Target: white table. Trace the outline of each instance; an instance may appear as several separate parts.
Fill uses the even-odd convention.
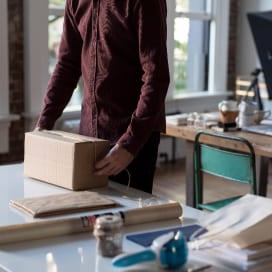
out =
[[[111,265],[111,259],[98,256],[96,253],[96,241],[91,233],[78,234],[54,238],[30,241],[4,245],[0,246],[0,272],[8,271],[15,272],[99,272],[122,271],[166,271],[157,267],[155,263],[147,263],[127,268],[122,270],[115,268]],[[9,205],[9,201],[13,199],[61,193],[69,191],[67,190],[28,178],[23,176],[23,164],[15,164],[11,165],[0,166],[0,181],[1,185],[0,196],[0,226],[49,219],[35,219],[17,210]],[[148,194],[113,183],[110,183],[109,188],[98,189],[99,192],[119,202],[123,205],[123,209],[134,208],[139,206],[138,198],[142,197],[146,202],[159,203],[163,203],[167,202],[158,198],[151,198],[152,196]],[[125,233],[140,232],[155,229],[167,228],[173,226],[183,225],[196,223],[198,218],[204,214],[196,209],[184,206],[183,217],[180,219],[149,224],[136,225],[125,228]],[[125,252],[134,252],[143,248],[135,243],[129,241],[124,237],[123,248]],[[92,212],[69,215],[78,217],[84,215],[98,212]],[[103,210],[103,212],[116,210],[120,210],[120,208]],[[231,271],[230,270],[220,270],[215,271]],[[52,219],[59,218],[61,216],[52,218]]]

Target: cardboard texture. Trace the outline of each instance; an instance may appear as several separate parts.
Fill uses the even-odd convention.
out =
[[[34,131],[25,133],[24,174],[32,178],[72,190],[84,190],[99,187],[107,186],[108,182],[108,176],[97,176],[93,175],[95,162],[102,158],[109,151],[109,142],[105,140],[80,135],[56,130],[50,131],[45,130],[41,131]]]
[[[115,206],[118,204],[114,201],[96,192],[84,191],[78,191],[76,192],[72,192],[54,195],[50,195],[37,197],[18,199],[10,201],[10,205],[27,214],[34,217],[47,217],[56,215],[67,214],[86,211],[103,209]]]

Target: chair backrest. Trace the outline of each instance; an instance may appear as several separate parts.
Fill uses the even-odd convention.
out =
[[[207,203],[203,203],[203,172],[212,175],[224,178],[226,180],[249,184],[251,194],[257,194],[256,181],[256,168],[254,148],[248,140],[241,137],[209,131],[200,131],[195,135],[194,150],[195,196],[196,204],[196,208],[205,209],[213,211],[233,201],[242,196],[240,195]],[[238,142],[243,144],[245,151],[240,151],[236,149],[231,149],[216,145],[219,140],[224,140]],[[206,136],[206,140],[209,144],[205,142],[202,136]]]

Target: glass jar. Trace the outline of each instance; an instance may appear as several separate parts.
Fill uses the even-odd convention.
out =
[[[99,255],[106,257],[113,257],[121,253],[122,251],[122,242],[123,238],[122,229],[123,223],[122,218],[118,215],[102,215],[104,216],[99,216],[96,220],[93,233],[97,240],[97,251]]]
[[[193,127],[194,125],[195,119],[197,118],[198,114],[197,112],[192,112],[188,114],[187,121],[187,126]]]
[[[206,126],[206,122],[204,116],[201,114],[199,114],[195,119],[194,123],[194,127],[197,128],[205,128]]]

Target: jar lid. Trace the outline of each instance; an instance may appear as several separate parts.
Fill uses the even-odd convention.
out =
[[[117,229],[121,227],[123,223],[122,218],[118,215],[102,215],[104,216],[99,216],[96,220],[95,225],[95,229],[103,230],[104,231]]]

